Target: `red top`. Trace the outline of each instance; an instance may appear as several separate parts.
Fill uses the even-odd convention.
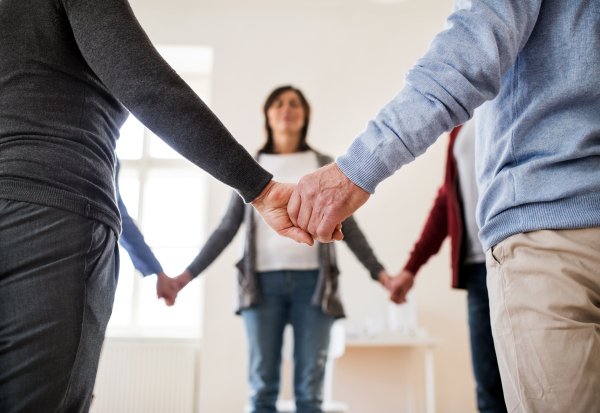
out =
[[[464,282],[460,281],[459,268],[461,260],[461,251],[463,232],[462,206],[459,191],[457,163],[453,155],[453,147],[461,126],[458,126],[451,131],[447,157],[446,173],[444,183],[440,189],[419,240],[415,245],[405,269],[416,275],[420,268],[427,262],[430,257],[438,252],[445,238],[450,235],[451,243],[452,288],[464,288]]]

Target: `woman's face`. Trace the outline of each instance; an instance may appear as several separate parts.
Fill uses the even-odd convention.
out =
[[[289,90],[282,93],[267,110],[267,117],[269,125],[275,134],[282,133],[288,134],[293,133],[300,133],[304,125],[305,113],[299,96],[295,91]]]

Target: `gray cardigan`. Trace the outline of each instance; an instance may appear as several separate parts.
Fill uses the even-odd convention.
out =
[[[243,257],[236,265],[239,271],[238,278],[239,284],[236,310],[237,314],[260,301],[261,294],[255,269],[256,245],[255,241],[254,208],[250,205],[245,205],[241,197],[234,191],[226,213],[221,222],[211,235],[200,252],[187,269],[195,277],[208,267],[230,243],[244,221],[246,228],[245,244]],[[334,243],[323,244],[318,242],[320,266],[318,282],[312,299],[313,305],[322,307],[323,312],[337,318],[346,316],[338,293],[338,280],[339,272],[336,262],[336,257]],[[344,239],[351,250],[359,260],[369,271],[373,280],[378,280],[378,276],[383,267],[376,258],[365,237],[352,216],[343,222]],[[332,158],[317,152],[318,163],[320,167],[332,162]]]

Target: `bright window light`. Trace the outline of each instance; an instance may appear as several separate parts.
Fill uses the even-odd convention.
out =
[[[204,223],[205,173],[186,160],[144,126],[131,114],[121,130],[121,136],[117,144],[117,155],[122,163],[119,181],[121,195],[130,215],[141,229],[146,241],[161,263],[165,272],[171,277],[182,273],[198,252],[205,239]],[[142,277],[134,268],[126,251],[121,248],[121,268],[113,312],[106,335],[174,337],[198,337],[201,331],[202,313],[203,283],[201,279],[192,281],[178,296],[174,307],[167,307],[163,300],[158,300],[156,294],[156,276]],[[210,105],[213,53],[211,48],[203,46],[166,45],[157,47],[160,53],[206,104]]]

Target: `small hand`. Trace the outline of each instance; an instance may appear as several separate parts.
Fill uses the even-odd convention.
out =
[[[172,306],[174,303],[177,295],[177,291],[173,282],[173,279],[167,276],[164,272],[157,273],[157,286],[156,284],[157,294],[158,298],[164,298],[165,302],[167,306]]]
[[[185,270],[183,273],[174,278],[173,279],[173,280],[177,293],[183,289],[187,284],[193,280],[193,276],[189,270]]]
[[[398,276],[394,277],[390,283],[390,288],[391,294],[390,298],[394,303],[400,304],[406,302],[406,295],[412,287],[414,283],[414,279],[415,275],[411,272],[407,270],[403,270]]]
[[[312,246],[314,243],[313,237],[301,229],[294,226],[288,214],[287,207],[290,197],[295,188],[295,184],[284,184],[273,181],[271,181],[257,198],[251,203],[263,219],[275,232],[282,236],[290,238],[299,243],[305,243]]]
[[[378,280],[384,288],[388,289],[391,293],[391,282],[393,281],[393,277],[384,269],[382,270],[381,270],[378,276]]]
[[[289,217],[294,225],[307,232],[320,242],[330,242],[343,239],[343,235],[338,225],[346,219],[367,201],[370,194],[350,181],[335,164],[323,167],[301,179],[295,189],[289,201],[288,208]]]

